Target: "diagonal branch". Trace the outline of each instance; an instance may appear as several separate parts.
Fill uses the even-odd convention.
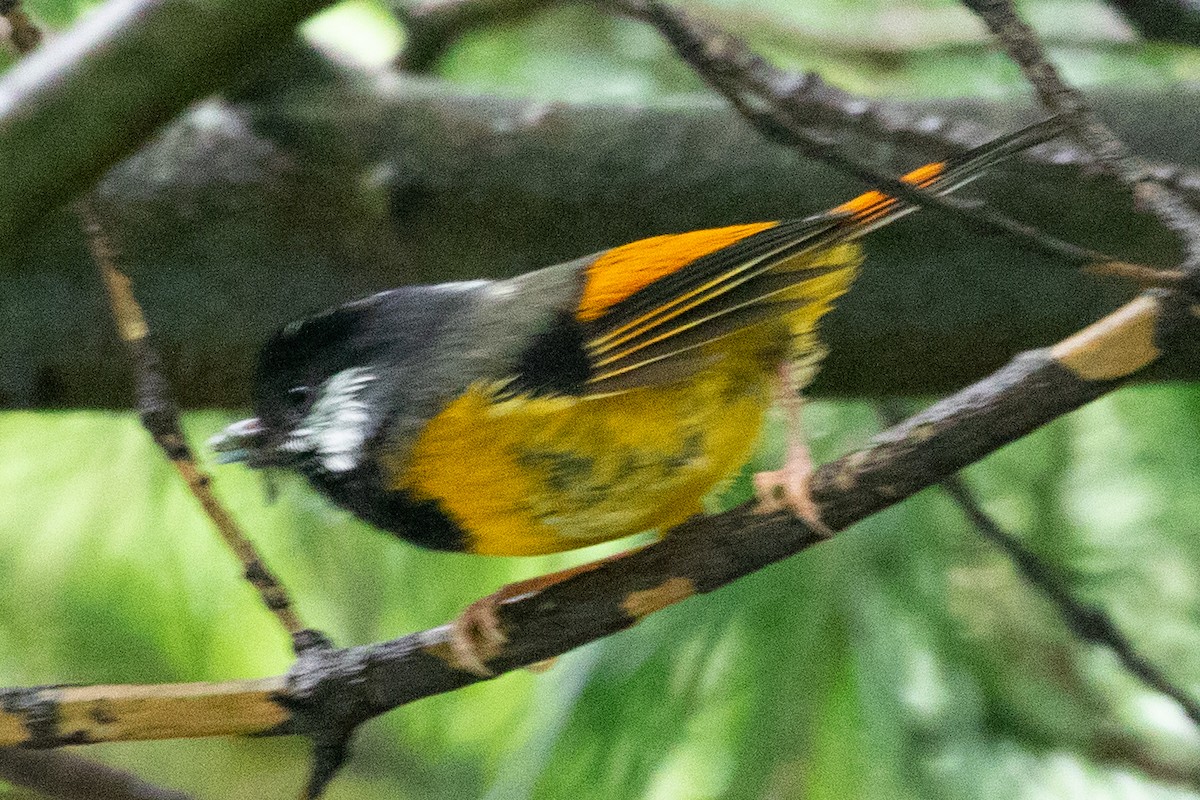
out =
[[[291,637],[296,652],[325,641],[323,636],[305,627],[294,610],[288,593],[267,567],[254,546],[213,493],[208,476],[201,471],[182,431],[179,410],[163,372],[161,359],[151,340],[149,326],[132,290],[131,281],[118,268],[112,243],[89,199],[83,199],[76,204],[75,209],[86,238],[90,253],[101,275],[109,298],[112,315],[136,376],[136,397],[140,419],[155,442],[174,466],[226,544],[242,564],[244,577],[258,592],[263,603]],[[5,5],[0,11],[10,21],[12,42],[24,57],[33,52],[42,38],[39,28],[25,15],[18,2]]]
[[[191,800],[191,795],[150,784],[127,772],[107,765],[90,761],[65,751],[33,751],[14,748],[0,748],[0,779],[57,800],[158,800]]]
[[[1200,373],[1199,323],[1194,302],[1174,293],[1153,291],[1053,348],[1023,353],[1002,370],[881,435],[870,447],[824,466],[814,478],[813,492],[827,525],[838,531],[931,485],[1005,444],[1144,373],[1169,353],[1189,375]],[[385,643],[343,650],[306,648],[288,676],[247,683],[153,687],[69,687],[14,689],[0,697],[0,743],[47,747],[70,743],[190,735],[303,733],[318,740],[341,742],[361,722],[397,706],[480,680],[451,668],[445,627]],[[541,661],[579,645],[629,627],[647,615],[697,593],[708,592],[823,540],[803,524],[785,516],[762,516],[744,506],[721,515],[691,520],[660,542],[503,607],[500,612],[510,635],[509,647],[490,665],[501,672]],[[901,185],[895,194],[915,194]]]
[[[814,476],[813,491],[827,525],[838,531],[937,483],[1006,444],[1116,388],[1169,359],[1200,375],[1200,307],[1172,293],[1151,291],[1054,347],[1022,353],[996,374],[940,402],[878,436],[868,447],[823,466]],[[309,649],[301,653],[289,676],[257,681],[159,686],[112,686],[11,689],[0,696],[0,745],[24,744],[41,747],[116,740],[248,734],[339,736],[372,717],[424,697],[455,690],[482,679],[451,667],[446,625],[387,642],[342,650]],[[695,594],[711,591],[824,540],[787,515],[759,516],[748,504],[716,516],[693,518],[658,542],[532,595],[505,604],[499,611],[511,641],[490,665],[498,674],[536,663],[629,627],[647,615]]]
[[[1047,57],[1035,31],[1017,15],[1011,0],[964,0],[965,4],[981,18],[1005,47],[1009,56],[1019,67],[1036,92],[1045,108],[1070,120],[1073,133],[1096,159],[1100,167],[1126,184],[1140,203],[1150,210],[1167,226],[1183,239],[1187,252],[1184,270],[1200,282],[1200,214],[1175,193],[1151,176],[1144,167],[1138,164],[1128,149],[1108,126],[1093,112],[1080,92],[1067,84]]]
[[[137,408],[143,425],[183,480],[226,545],[242,565],[243,576],[257,591],[262,602],[292,639],[294,651],[300,652],[323,638],[304,625],[295,611],[286,588],[275,577],[241,528],[213,493],[209,476],[200,469],[182,430],[179,410],[163,372],[161,359],[151,340],[150,329],[128,279],[118,268],[112,246],[89,203],[81,200],[77,207],[92,256],[102,276],[118,331],[135,374]]]
[[[1194,724],[1200,725],[1200,704],[1179,686],[1173,683],[1161,669],[1135,646],[1103,609],[1084,603],[1076,598],[1063,586],[1060,578],[1028,548],[985,513],[961,478],[953,475],[940,485],[955,501],[979,532],[1008,555],[1024,579],[1043,593],[1058,610],[1071,631],[1083,640],[1109,648],[1128,671],[1150,688],[1169,697],[1177,703]]]
[[[292,39],[294,26],[327,4],[328,0],[215,0],[199,3],[186,0],[133,0],[100,5],[45,48],[18,63],[0,78],[0,137],[5,141],[4,158],[0,160],[0,249],[6,249],[64,199],[83,192],[116,160],[132,152],[149,134],[200,98],[217,91],[279,51]]]
[[[951,195],[936,196],[886,174],[831,140],[822,138],[813,131],[806,100],[813,95],[826,95],[830,113],[858,114],[861,110],[846,102],[849,97],[823,83],[816,75],[793,75],[776,69],[747,47],[739,38],[655,0],[604,0],[622,12],[649,22],[692,68],[766,138],[794,147],[880,190],[926,208],[932,208],[978,226],[1002,232],[1032,250],[1049,254],[1077,267],[1121,261],[1112,256],[1070,243],[999,213]],[[1164,272],[1159,285],[1175,285],[1180,275]]]
[[[161,370],[161,361],[149,341],[149,330],[126,277],[118,271],[110,243],[88,201],[80,201],[76,209],[94,259],[107,288],[114,317],[137,374],[138,402],[142,422],[184,479],[226,541],[243,562],[247,579],[258,589],[263,600],[292,638],[297,652],[316,637],[302,625],[293,611],[287,593],[260,561],[254,549],[212,493],[207,477],[199,469],[182,433],[178,411]],[[153,786],[131,774],[66,753],[31,753],[5,747],[0,750],[0,775],[7,780],[54,797],[70,799],[102,796],[114,800],[188,800],[185,794]],[[42,38],[41,32],[17,2],[5,2],[0,11],[9,23],[9,36],[18,52],[25,55],[35,50]]]

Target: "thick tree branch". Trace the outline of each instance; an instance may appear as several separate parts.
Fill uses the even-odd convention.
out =
[[[153,131],[196,100],[222,88],[233,79],[262,64],[291,39],[293,26],[325,5],[328,0],[129,0],[102,4],[49,46],[17,64],[0,79],[0,190],[0,250],[8,250],[15,239],[56,206],[89,187],[114,161],[131,153]]]
[[[99,206],[159,333],[168,371],[184,405],[245,405],[252,354],[273,328],[322,307],[401,282],[510,274],[653,233],[812,213],[862,189],[758,139],[743,125],[705,100],[670,109],[583,107],[485,99],[390,75],[339,74],[310,53],[259,79],[237,107],[208,103],[115,173],[102,187]],[[1064,335],[1131,294],[1126,286],[1054,270],[1052,261],[1023,258],[1012,244],[984,241],[976,232],[917,218],[872,237],[868,270],[824,330],[833,351],[816,393],[941,392],[993,369],[1012,351]],[[0,266],[20,275],[0,287],[14,346],[0,353],[0,406],[127,406],[125,385],[109,367],[119,344],[105,335],[104,308],[65,300],[81,295],[82,251],[62,216],[31,234],[22,247],[0,248]],[[1175,262],[1173,238],[1103,181],[1078,181],[1081,167],[1068,150],[1051,149],[1042,163],[998,172],[984,190],[989,204],[1021,218],[1052,219],[1053,234],[1138,261],[1167,264]],[[895,171],[989,138],[989,128],[1011,128],[1027,120],[1005,104],[868,102],[828,88],[806,94],[804,110],[818,130]],[[1177,88],[1157,99],[1123,95],[1098,102],[1163,155],[1194,153],[1181,145],[1200,120]],[[18,197],[5,209],[27,218],[71,193],[70,159],[42,164],[43,190]],[[28,88],[30,108],[51,108],[60,85],[89,96],[87,51],[61,53],[61,81]],[[1186,169],[1164,165],[1159,173],[1194,195],[1200,182]],[[0,151],[19,153],[20,130],[0,124]],[[125,118],[120,105],[81,112],[88,121]],[[1154,107],[1168,105],[1173,112],[1156,125]],[[130,25],[157,24],[152,13]],[[1025,269],[999,268],[1019,258]]]
[[[855,195],[863,187],[761,140],[728,112],[702,99],[668,108],[559,105],[481,98],[436,82],[336,71],[315,57],[259,84],[235,106],[207,103],[104,181],[97,202],[155,328],[173,384],[183,406],[245,406],[253,354],[276,327],[329,305],[401,283],[511,274],[651,234],[811,213]],[[815,391],[819,394],[929,393],[952,390],[1002,364],[1011,352],[1062,337],[1132,295],[1132,286],[1086,276],[959,225],[920,214],[871,237],[865,273],[822,328],[832,352]],[[74,301],[88,292],[86,256],[69,219],[58,217],[23,248],[0,250],[0,267],[13,276],[0,283],[0,299],[14,346],[0,351],[0,406],[128,406],[126,382],[110,366],[120,353],[102,305]],[[1116,183],[1089,177],[1068,150],[1048,149],[1045,161],[1007,166],[968,190],[1017,218],[1043,220],[1061,237],[1139,261],[1169,265],[1178,259],[1174,236],[1133,206]],[[1033,117],[1006,104],[958,103],[864,104],[853,121],[826,117],[821,127],[895,172],[985,140],[993,130],[1012,129]],[[1187,131],[1200,131],[1200,99],[1181,87],[1154,99],[1120,92],[1096,97],[1096,104],[1148,153],[1187,156]],[[1162,167],[1181,186],[1200,187],[1188,171]]]

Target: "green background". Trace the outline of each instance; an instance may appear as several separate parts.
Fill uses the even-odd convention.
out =
[[[1200,796],[1200,735],[1175,704],[1138,684],[1105,649],[1082,644],[1003,556],[981,540],[947,499],[932,490],[861,524],[834,540],[710,596],[693,598],[619,635],[568,654],[545,674],[519,673],[395,711],[362,729],[351,761],[329,790],[330,798],[1124,798]],[[289,667],[289,646],[175,476],[130,413],[9,411],[0,422],[0,684],[222,680],[279,674]],[[1057,569],[1078,598],[1100,605],[1179,684],[1200,695],[1200,491],[1200,391],[1190,385],[1129,389],[1055,423],[967,471],[987,510]],[[422,552],[365,528],[293,479],[283,481],[278,502],[268,504],[261,480],[240,467],[213,467],[218,490],[296,598],[303,618],[345,644],[378,641],[442,623],[473,599],[504,584],[611,552],[629,543],[552,558],[493,559]],[[815,70],[844,89],[876,96],[1017,96],[1028,91],[970,14],[951,2],[759,2],[686,4],[740,33],[783,66]],[[436,73],[451,81],[514,96],[649,101],[703,88],[645,26],[568,5],[469,33],[438,62]],[[305,779],[307,744],[286,739],[121,743],[86,748],[85,753],[204,798],[291,798]],[[1080,85],[1154,86],[1196,79],[1200,58],[1187,48],[1139,43],[1105,5],[1065,0],[1025,5],[1068,78]],[[304,36],[361,61],[384,65],[402,44],[403,31],[383,5],[353,0],[306,24]],[[806,417],[819,461],[862,445],[879,426],[869,401],[813,402]],[[240,415],[236,410],[191,412],[185,422],[195,444]],[[66,26],[88,6],[42,0],[27,7],[49,26]],[[772,465],[780,455],[775,426],[749,469]],[[745,499],[745,475],[714,506]]]

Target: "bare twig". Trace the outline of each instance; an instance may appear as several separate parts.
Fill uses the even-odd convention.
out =
[[[935,196],[883,172],[840,147],[837,142],[821,138],[801,116],[814,95],[825,94],[836,101],[842,99],[814,74],[800,76],[779,71],[753,52],[739,38],[655,0],[599,0],[621,12],[652,24],[685,62],[725,98],[764,136],[794,147],[810,157],[820,159],[882,191],[921,206],[937,210],[1005,234],[1033,250],[1054,256],[1078,267],[1119,260],[1107,254],[1074,245],[1004,215],[950,195]],[[862,114],[862,108],[841,108],[831,104],[829,113]]]
[[[847,7],[847,11],[853,21],[841,28],[806,26],[798,20],[783,17],[768,7],[718,5],[697,0],[687,0],[688,12],[702,18],[719,19],[723,26],[747,38],[778,45],[794,53],[815,53],[857,64],[918,55],[947,56],[958,54],[983,54],[993,45],[988,33],[969,29],[960,23],[958,8],[940,5],[864,6],[860,9]],[[1133,49],[1140,44],[1120,20],[1099,15],[1076,15],[1042,37],[1052,46],[1101,49],[1107,53]],[[868,16],[871,21],[859,19],[859,15]],[[889,24],[901,19],[903,24]]]
[[[104,797],[110,800],[191,800],[189,795],[145,782],[133,774],[65,752],[30,751],[14,748],[0,748],[0,779],[63,800],[84,800],[88,798]],[[42,39],[40,30],[23,11],[18,0],[6,1],[0,4],[0,12],[10,24],[9,36],[16,50],[23,55],[35,49]]]
[[[815,52],[858,63],[920,53],[982,53],[992,42],[986,33],[966,29],[948,17],[958,13],[958,9],[906,9],[903,27],[880,25],[876,30],[865,32],[807,28],[752,7],[733,8],[689,0],[688,11],[702,18],[720,18],[729,29],[780,43],[792,50]],[[582,0],[390,0],[389,5],[407,28],[404,49],[393,64],[396,68],[419,73],[428,70],[454,41],[473,28],[521,20],[543,8],[573,4]],[[1099,16],[1076,21],[1047,37],[1050,43],[1076,47],[1101,47],[1107,52],[1136,45],[1136,39],[1120,21]]]
[[[0,779],[62,800],[80,800],[102,796],[114,800],[190,800],[188,795],[149,784],[129,773],[66,752],[35,752],[12,748],[0,748]],[[10,24],[9,37],[17,51],[22,54],[32,51],[41,40],[41,32],[25,13],[17,0],[0,3],[0,12]]]
[[[1174,684],[1150,658],[1140,652],[1103,609],[1084,603],[1073,596],[1060,576],[1017,538],[1004,529],[984,511],[962,478],[957,474],[940,481],[940,487],[953,499],[980,534],[1000,549],[1012,561],[1020,575],[1054,605],[1071,631],[1083,640],[1106,647],[1112,651],[1127,670],[1149,687],[1175,700],[1194,723],[1200,726],[1200,704],[1178,685]],[[906,415],[905,409],[896,402],[883,401],[878,404],[881,417],[888,426],[898,424]]]
[[[209,477],[199,470],[181,429],[178,410],[161,369],[161,360],[150,342],[148,326],[127,277],[117,269],[112,246],[90,204],[82,200],[75,206],[93,258],[104,280],[120,337],[127,347],[136,376],[138,408],[143,424],[177,470],[228,546],[242,563],[244,576],[257,590],[263,602],[291,637],[297,652],[312,644],[315,635],[303,625],[294,611],[287,592],[265,565],[254,547],[211,491]],[[18,40],[18,27],[13,25],[14,42],[23,54],[30,52],[40,40],[40,32],[25,18],[31,32]],[[15,3],[5,13],[10,18],[21,11]]]
[[[1051,113],[1064,115],[1070,120],[1076,137],[1096,159],[1100,167],[1122,181],[1131,189],[1136,199],[1183,239],[1187,254],[1183,268],[1193,281],[1200,281],[1200,215],[1178,196],[1154,179],[1113,132],[1091,110],[1081,93],[1065,83],[1054,66],[1048,59],[1036,34],[1016,13],[1010,0],[963,0],[983,20],[1001,42],[1037,93],[1042,103]]]
[[[200,470],[182,432],[178,410],[162,372],[160,359],[151,342],[148,325],[132,291],[129,279],[117,268],[112,247],[92,209],[85,201],[76,205],[92,255],[103,277],[120,337],[126,346],[135,375],[137,405],[143,424],[178,472],[209,518],[226,544],[242,564],[244,577],[256,588],[263,603],[276,617],[282,627],[292,638],[297,653],[313,643],[313,632],[305,627],[295,612],[287,592],[266,566],[253,545],[211,490],[209,476]]]
[[[1170,681],[1162,670],[1137,649],[1103,609],[1084,603],[1072,596],[1059,576],[1016,538],[1002,528],[984,512],[960,477],[952,476],[941,483],[942,488],[953,498],[980,533],[1006,553],[1026,581],[1042,592],[1059,611],[1070,630],[1082,639],[1109,648],[1123,665],[1144,684],[1176,701],[1195,725],[1200,725],[1200,705],[1181,688]]]
[[[181,430],[178,410],[161,369],[161,360],[150,342],[148,326],[127,277],[117,268],[112,246],[89,202],[85,200],[75,206],[93,258],[105,283],[120,338],[126,345],[136,377],[137,404],[143,424],[177,470],[228,546],[242,563],[244,576],[258,591],[262,601],[292,638],[294,649],[298,652],[323,638],[303,625],[294,611],[287,592],[265,565],[254,547],[211,491],[209,477],[199,469]],[[41,39],[41,34],[13,0],[4,0],[0,10],[10,21],[14,43],[22,54],[30,53]],[[21,20],[28,30],[22,35],[13,18]]]
[[[719,18],[732,29],[783,42],[789,47],[857,61],[892,58],[900,54],[910,55],[917,52],[982,52],[992,42],[986,33],[967,30],[949,23],[945,10],[935,11],[927,10],[916,19],[906,16],[907,25],[900,30],[882,28],[866,35],[835,30],[815,30],[781,20],[753,8],[733,9],[689,1],[689,10],[702,18]],[[444,52],[466,32],[479,27],[520,21],[545,8],[578,3],[582,0],[390,0],[389,5],[405,27],[406,42],[393,64],[395,68],[411,72],[425,72],[432,68]],[[1063,30],[1057,42],[1073,46],[1098,46],[1110,50],[1132,45],[1137,40],[1117,21],[1095,20],[1086,30],[1075,26]]]

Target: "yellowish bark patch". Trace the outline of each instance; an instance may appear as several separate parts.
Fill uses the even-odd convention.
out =
[[[674,577],[653,588],[629,593],[622,604],[622,608],[627,615],[638,620],[655,612],[688,598],[697,592],[693,580],[681,577]]]
[[[1138,298],[1051,348],[1051,356],[1081,379],[1089,381],[1113,379],[1127,376],[1157,359],[1162,354],[1154,340],[1160,309],[1156,298],[1145,296]]]

